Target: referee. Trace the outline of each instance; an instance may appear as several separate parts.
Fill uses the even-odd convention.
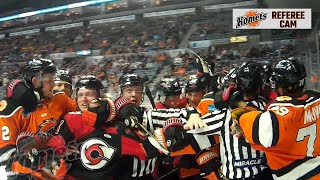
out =
[[[242,107],[246,106],[253,107],[258,110],[264,110],[266,103],[265,99],[258,95],[264,82],[264,71],[262,65],[252,61],[243,64],[236,72],[235,77],[233,80],[237,87],[237,91],[232,92],[224,107],[219,106],[219,103],[215,97],[215,104],[218,109],[203,117],[203,121],[209,126],[204,128],[189,130],[188,133],[194,133],[200,135],[219,135],[220,143],[220,152],[222,165],[220,171],[222,179],[257,179],[261,180],[268,179],[273,179],[270,170],[267,165],[265,156],[263,152],[254,150],[246,140],[244,137],[240,137],[232,133],[231,130],[233,122],[231,115],[231,110],[238,107]],[[232,79],[226,80],[230,82]]]

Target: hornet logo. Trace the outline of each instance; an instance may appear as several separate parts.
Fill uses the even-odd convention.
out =
[[[80,149],[81,159],[81,161],[84,167],[90,170],[96,170],[101,168],[108,164],[108,163],[112,158],[116,151],[116,149],[108,145],[107,143],[100,139],[87,139],[82,145]]]
[[[240,27],[244,26],[253,27],[251,28],[258,27],[260,25],[261,21],[265,20],[267,18],[267,14],[265,13],[260,13],[257,11],[249,11],[243,16],[237,17],[237,21],[236,28],[240,28]]]

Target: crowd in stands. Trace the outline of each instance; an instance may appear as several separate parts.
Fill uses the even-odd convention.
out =
[[[189,40],[208,40],[213,39],[228,38],[232,36],[254,35],[260,34],[260,30],[237,30],[233,29],[232,24],[232,11],[223,11],[221,12],[213,12],[207,13],[197,19],[196,24],[197,22],[197,29],[189,38]]]
[[[65,29],[57,31],[47,31],[37,34],[16,36],[5,38],[0,40],[0,63],[9,63],[22,64],[34,57],[45,57],[53,53],[75,52],[82,50],[100,50],[107,55],[142,52],[154,50],[173,49],[177,48],[183,38],[190,27],[190,17],[186,16],[178,21],[177,17],[162,19],[160,18],[155,20],[149,19],[143,22],[131,22],[115,23],[104,25],[99,25],[76,28]],[[6,71],[10,69],[3,69]]]
[[[177,49],[186,36],[192,25],[196,24],[198,29],[189,36],[189,40],[198,40],[220,38],[241,35],[240,30],[233,30],[231,26],[231,21],[232,17],[230,12],[220,12],[218,13],[209,13],[204,16],[186,15],[177,17],[171,16],[152,18],[146,18],[132,22],[121,22],[97,25],[87,25],[84,27],[72,28],[55,31],[45,31],[37,34],[16,36],[0,39],[0,61],[2,65],[0,69],[2,82],[6,84],[7,80],[19,77],[19,68],[29,60],[35,57],[46,57],[50,54],[56,53],[75,52],[82,50],[100,50],[100,54],[106,57],[98,64],[89,64],[78,58],[64,60],[61,68],[69,70],[71,74],[76,78],[81,75],[88,74],[95,74],[107,80],[104,83],[111,88],[117,88],[117,80],[121,74],[126,73],[138,72],[153,78],[162,66],[154,62],[170,59],[167,55],[157,51],[166,50]],[[296,54],[295,47],[291,45],[270,48],[268,45],[259,45],[252,47],[239,48],[238,46],[222,45],[214,48],[208,52],[199,52],[200,55],[205,56],[215,62],[218,71],[229,69],[239,60],[246,58],[251,58],[263,61],[266,60],[272,60],[286,56],[291,56]],[[194,69],[194,56],[190,55],[177,55],[188,64],[176,65],[172,69],[172,74],[179,75],[184,75],[187,70]],[[140,52],[159,52],[154,56]],[[250,31],[246,31],[247,35],[253,34]],[[291,32],[288,30],[280,33]],[[297,34],[291,33],[292,36]],[[260,31],[252,31],[256,33]]]
[[[161,54],[155,56],[148,54],[144,54],[117,55],[110,57],[103,58],[93,62],[91,61],[86,61],[84,57],[80,58],[79,57],[73,58],[68,58],[63,61],[61,67],[69,72],[72,77],[75,83],[81,76],[89,74],[95,75],[101,80],[105,87],[109,88],[105,90],[115,98],[119,93],[119,78],[124,74],[131,73],[135,73],[139,74],[143,77],[150,78],[150,82],[158,74],[163,65],[162,61],[168,60],[168,56]],[[149,82],[148,79],[145,81]]]
[[[173,1],[161,0],[156,3],[150,3],[144,4],[140,2],[139,3],[131,2],[127,3],[126,1],[113,4],[114,3],[108,3],[104,4],[104,8],[101,7],[101,5],[84,7],[80,10],[70,10],[62,12],[57,12],[46,14],[41,16],[28,18],[28,21],[19,19],[0,23],[0,31],[5,30],[28,26],[30,26],[48,23],[59,21],[70,20],[75,20],[84,17],[88,17],[119,12],[135,10],[139,9],[156,7],[163,6],[194,2],[191,0],[178,0]],[[43,6],[36,6],[36,8],[27,8],[23,11],[14,11],[6,13],[0,15],[2,17],[28,12],[45,8],[49,7],[53,7],[61,5],[61,1],[57,3],[53,1],[49,1],[46,3],[40,1]],[[64,3],[75,3],[80,1],[69,0]],[[101,11],[101,9],[105,9],[105,11]],[[33,3],[36,4],[38,3]]]
[[[123,33],[123,37],[106,53],[108,54],[134,53],[140,52],[144,52],[158,50],[177,49],[191,26],[194,18],[193,16],[183,16],[181,17],[170,17],[151,19],[149,18],[137,23],[129,29],[128,29]]]

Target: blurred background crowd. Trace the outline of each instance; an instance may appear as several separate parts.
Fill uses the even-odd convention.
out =
[[[133,19],[115,21],[103,23],[92,23],[88,18],[93,20],[101,19],[101,16],[117,17],[117,13],[139,12],[144,9],[182,7],[194,2],[190,0],[164,1],[145,1],[133,2],[125,0],[114,3],[110,3],[98,6],[91,6],[29,18],[0,22],[0,60],[1,64],[0,71],[0,89],[4,90],[9,80],[20,76],[20,68],[29,60],[36,57],[51,58],[62,69],[68,70],[75,81],[82,75],[93,74],[99,77],[107,88],[107,92],[116,96],[119,91],[118,80],[121,75],[127,73],[138,73],[146,78],[152,90],[154,84],[162,78],[172,76],[186,78],[196,70],[194,51],[209,63],[215,65],[215,73],[227,71],[245,61],[252,60],[264,62],[269,62],[293,56],[298,56],[307,62],[309,77],[309,86],[313,88],[319,88],[318,81],[319,75],[319,48],[316,44],[318,40],[316,34],[320,28],[318,14],[313,13],[313,29],[306,30],[235,30],[231,27],[232,23],[232,8],[224,4],[249,3],[251,7],[264,7],[263,1],[232,1],[219,5],[219,2],[212,1],[211,9],[203,6],[200,1],[194,11],[185,13],[177,12],[148,17],[143,14],[136,13]],[[69,0],[65,1],[54,1],[38,3],[31,8],[16,7],[17,10],[12,9],[11,13],[22,13],[39,8],[59,5],[65,3],[72,3],[77,1]],[[53,30],[47,30],[51,23],[60,22],[60,21],[77,22],[84,22],[80,26]],[[27,27],[39,27],[39,32],[19,35],[11,35],[15,32],[19,32],[21,28],[31,29]],[[12,6],[11,2],[6,4],[9,11]]]

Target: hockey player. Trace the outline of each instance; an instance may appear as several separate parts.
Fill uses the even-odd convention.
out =
[[[77,81],[75,86],[76,92],[76,98],[78,107],[80,111],[82,111],[87,110],[92,100],[99,98],[102,98],[102,92],[103,86],[100,80],[98,80],[95,76],[91,75],[86,75],[88,76],[83,76]]]
[[[130,137],[125,136],[119,133],[116,129],[111,126],[115,116],[115,106],[111,100],[104,100],[98,99],[98,102],[90,102],[86,108],[78,112],[68,113],[58,124],[55,128],[53,137],[49,136],[50,142],[53,138],[58,141],[60,146],[68,145],[68,148],[72,147],[75,156],[68,156],[67,159],[71,164],[66,179],[105,179],[116,178],[123,175],[121,159],[127,156],[134,156],[140,159],[145,160],[153,157],[159,154],[157,146],[161,148],[157,142],[153,139],[147,138],[142,141],[136,141]],[[83,102],[81,99],[96,100],[100,97],[101,86],[101,82],[93,76],[84,76],[76,84],[77,101],[80,107]],[[40,148],[39,144],[49,144],[43,142],[36,136],[26,132],[23,136],[25,146],[34,146],[30,150]],[[126,115],[127,113],[123,107],[134,103],[129,100],[123,99],[116,104],[119,114]],[[24,168],[20,166],[14,170],[16,172],[35,175],[28,166]],[[63,149],[59,154],[67,152]],[[33,170],[37,172],[41,169],[38,168]],[[152,139],[156,146],[153,146]],[[46,157],[39,156],[43,159]]]
[[[134,108],[135,109],[144,112],[144,118],[140,117],[139,119],[141,124],[152,133],[157,127],[162,127],[165,120],[169,117],[178,117],[182,116],[187,117],[188,115],[187,111],[176,109],[151,110],[145,111],[146,110],[139,107],[140,104],[136,103],[137,105],[136,107],[132,107],[134,111],[130,110],[128,111],[135,112]],[[143,86],[142,81],[140,77],[136,75],[129,74],[124,76],[120,78],[120,86],[122,94],[122,97],[126,97],[135,100],[142,98],[143,90],[142,92]],[[128,163],[129,167],[128,168],[132,169],[132,178],[136,178],[140,179],[147,178],[151,178],[150,174],[152,173],[154,165],[155,159],[148,160],[148,162],[142,161],[137,160],[139,159],[133,159],[131,164]],[[126,133],[127,132],[132,132],[132,136],[139,136],[136,138],[141,140],[146,137],[139,135],[141,130],[139,128],[125,127],[122,126],[122,132]],[[119,124],[128,126],[128,122],[126,122],[124,118],[118,118],[117,121],[123,122]],[[176,85],[178,85],[174,87],[175,83],[171,84],[173,81],[168,80],[169,84],[171,88],[180,86],[177,81]],[[152,161],[152,171],[148,170],[144,164],[150,164]],[[179,90],[180,94],[180,88],[176,88],[173,90]],[[138,92],[134,91],[134,88],[139,90]],[[137,96],[139,92],[140,94]]]
[[[186,95],[188,103],[188,106],[196,108],[205,94],[210,90],[208,88],[209,84],[209,80],[206,76],[198,75],[191,75],[188,80],[185,87],[186,91]]]
[[[241,127],[246,138],[253,148],[266,153],[267,160],[272,172],[274,179],[320,179],[320,144],[319,140],[320,136],[319,132],[320,120],[319,115],[320,99],[320,93],[313,91],[304,91],[306,80],[306,73],[304,65],[295,58],[290,60],[284,60],[280,61],[275,65],[272,80],[279,96],[274,103],[271,103],[266,112],[254,111],[243,114],[248,109],[240,109],[233,112],[235,118],[235,122]]]
[[[56,68],[50,60],[42,59],[33,59],[27,63],[23,71],[24,79],[28,88],[33,91],[37,94],[37,103],[36,110],[32,112],[28,113],[28,120],[26,125],[22,128],[17,128],[11,131],[16,131],[16,135],[26,132],[30,133],[47,132],[53,129],[56,124],[56,121],[60,119],[60,117],[67,113],[67,112],[76,110],[76,105],[74,101],[66,96],[64,93],[58,93],[53,96],[52,91],[54,84],[54,77]],[[11,164],[7,170],[11,171]],[[17,137],[11,137],[15,141]],[[30,106],[32,103],[32,98],[30,101]]]
[[[144,84],[143,79],[139,76],[135,74],[126,74],[122,76],[121,76],[119,80],[119,83],[121,92],[121,96],[129,99],[135,103],[139,106],[140,106],[143,100],[144,92]]]
[[[58,70],[56,73],[55,81],[55,85],[53,89],[53,93],[60,92],[64,92],[67,96],[71,97],[73,92],[72,88],[72,80],[70,76],[68,71],[62,70]]]
[[[23,74],[25,80],[28,85],[37,92],[40,100],[37,110],[30,114],[30,123],[27,132],[33,133],[42,132],[47,132],[51,130],[55,125],[57,120],[61,119],[66,113],[76,111],[77,107],[75,101],[62,92],[58,92],[53,94],[52,90],[55,85],[54,82],[55,78],[56,68],[52,63],[51,60],[43,59],[34,59],[29,61],[24,69]]]
[[[233,121],[231,117],[231,109],[242,107],[251,107],[263,110],[266,103],[264,99],[259,96],[263,82],[264,70],[260,64],[253,62],[248,62],[243,64],[236,73],[237,86],[234,92],[235,87],[229,88],[223,93],[217,93],[215,100],[215,104],[218,109],[203,117],[203,121],[207,123],[208,127],[186,131],[189,133],[200,135],[208,135],[217,134],[220,136],[221,168],[221,175],[223,179],[272,179],[270,171],[265,161],[265,157],[263,152],[252,149],[249,143],[247,143],[244,137],[238,136],[235,134],[236,130],[233,126]],[[180,138],[172,136],[169,137],[176,139],[169,142],[177,141]],[[164,128],[166,132],[170,128]],[[173,146],[172,142],[169,146]],[[207,165],[206,167],[210,169]]]
[[[136,104],[136,106],[134,111],[131,110],[134,115],[138,117],[137,119],[141,121],[144,108],[140,107],[143,100],[144,92],[144,85],[143,81],[141,77],[135,74],[126,74],[119,78],[119,83],[121,91],[121,97],[115,101],[120,103],[122,98],[128,98]],[[135,157],[131,157],[126,161],[129,161],[125,165],[128,170],[122,174],[122,178],[125,179],[131,178],[136,179],[152,179],[151,175],[154,171],[157,158],[155,157],[146,161],[144,160],[140,160]],[[137,141],[143,141],[146,137],[139,129],[132,127],[128,126],[128,122],[126,122],[126,118],[121,118],[126,116],[121,115],[117,119],[115,127],[122,133],[132,137]]]
[[[200,75],[191,75],[188,80],[185,87],[186,95],[188,103],[188,106],[195,107],[201,114],[201,116],[203,116],[208,113],[209,113],[209,109],[214,103],[213,96],[213,92],[211,93],[207,93],[209,90],[209,77],[211,77],[206,74],[207,75],[202,75],[198,74]],[[182,177],[186,177],[190,178],[190,176],[196,177],[200,175],[200,170],[195,162],[196,159],[195,156],[189,155],[183,155],[185,156],[181,156],[183,161],[179,164],[182,164],[182,167],[189,167],[187,168],[181,168],[180,171],[180,176]],[[218,152],[218,137],[215,137],[215,140],[217,148],[210,151],[214,152]],[[188,161],[188,164],[183,162]]]
[[[33,91],[24,81],[20,80],[12,80],[8,86],[7,97],[0,101],[0,129],[1,127],[0,136],[0,165],[5,165],[8,177],[8,179],[16,178],[15,174],[11,171],[12,164],[12,160],[16,155],[17,151],[16,144],[16,140],[20,132],[24,131],[28,126],[29,120],[29,116],[32,111],[36,110],[37,106],[37,98]]]
[[[203,116],[208,113],[214,110],[215,110],[214,101],[214,97],[216,93],[222,90],[222,85],[225,74],[221,73],[217,73],[210,77],[210,87],[211,91],[205,94],[197,106],[197,109],[201,114]]]
[[[98,104],[91,101],[101,98],[101,94],[102,85],[99,80],[92,76],[87,76],[81,78],[76,84],[76,90],[78,106],[82,112],[67,114],[62,122],[63,124],[59,128],[59,134],[63,136],[68,144],[74,140],[82,145],[78,148],[80,152],[80,159],[72,162],[71,170],[69,170],[67,179],[75,178],[76,179],[107,179],[113,177],[113,179],[122,179],[118,176],[124,177],[123,165],[125,165],[120,158],[124,156],[133,156],[139,159],[145,160],[158,154],[158,150],[153,147],[147,138],[143,141],[135,141],[132,137],[122,135],[117,129],[113,128],[113,121],[116,114],[115,109],[117,105],[119,116],[121,117],[127,114],[126,109],[122,107],[134,102],[125,99],[117,101],[115,106],[111,100],[107,100],[103,102],[99,101],[98,107],[92,107]],[[146,164],[146,168],[151,168],[151,164]],[[90,152],[95,152],[98,154],[93,154]],[[152,152],[149,155],[150,148]]]
[[[161,80],[158,84],[157,89],[156,98],[158,102],[155,105],[156,109],[160,109],[177,108],[182,108],[186,107],[186,102],[185,100],[180,98],[182,92],[182,88],[180,86],[178,81],[172,78],[168,78]]]

